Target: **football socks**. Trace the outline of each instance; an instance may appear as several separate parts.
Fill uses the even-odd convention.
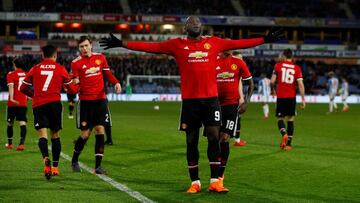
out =
[[[226,166],[230,151],[229,148],[229,142],[221,142],[220,145],[221,159],[221,163],[220,168],[219,177],[222,177],[224,173]]]
[[[285,124],[283,120],[278,120],[278,127],[279,131],[283,137],[286,133]]]
[[[21,137],[20,140],[20,144],[24,144],[27,132],[27,130],[26,125],[22,125],[21,127],[20,125],[20,133]]]
[[[9,145],[12,144],[13,136],[13,126],[7,126],[7,133],[8,143]]]
[[[44,158],[49,156],[48,149],[48,140],[45,138],[41,137],[40,139],[39,137],[38,145],[40,150],[42,154],[43,159]]]
[[[53,161],[53,165],[54,167],[58,167],[58,165],[60,157],[61,149],[61,145],[60,138],[54,138],[56,139],[51,139],[52,145],[52,151]]]
[[[287,128],[288,138],[287,145],[291,146],[291,142],[293,137],[294,129],[294,122],[292,121],[288,121],[287,124]]]
[[[83,139],[80,135],[75,144],[74,151],[72,159],[72,163],[78,162],[78,160],[79,156],[85,145],[88,139]]]
[[[102,159],[104,152],[104,134],[97,134],[99,135],[95,135],[96,139],[95,146],[95,168],[98,168],[101,164]]]

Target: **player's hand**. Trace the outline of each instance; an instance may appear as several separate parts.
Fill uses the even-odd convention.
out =
[[[120,83],[116,83],[118,84],[115,84],[114,88],[115,86],[115,89],[116,93],[119,94],[121,93],[121,87]]]
[[[80,83],[79,78],[74,78],[73,81],[74,84],[79,84]]]
[[[238,110],[240,114],[242,114],[246,112],[247,108],[247,102],[242,103],[241,105],[239,104]]]
[[[105,51],[106,50],[112,48],[119,47],[123,47],[123,45],[122,40],[121,40],[116,37],[111,33],[110,32],[110,37],[104,38],[103,38],[99,41],[100,47],[103,47]]]
[[[271,96],[274,98],[276,95],[276,93],[274,89],[272,89],[271,92]]]
[[[9,101],[12,101],[10,102],[14,103],[15,106],[18,106],[20,104],[19,101],[13,99]]]
[[[276,28],[272,27],[268,33],[264,36],[264,42],[266,43],[270,43],[275,42],[279,40],[284,38],[285,36],[284,32],[282,28]]]
[[[305,109],[306,105],[305,101],[302,101],[301,105],[300,103],[300,108],[303,109]]]

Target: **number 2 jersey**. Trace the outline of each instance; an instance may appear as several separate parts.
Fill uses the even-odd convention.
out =
[[[7,106],[11,107],[16,106],[25,106],[27,105],[26,100],[27,102],[27,96],[19,91],[19,89],[23,79],[25,78],[26,72],[19,68],[20,69],[17,69],[8,73],[7,76],[7,84],[8,86],[12,84],[14,88],[13,97],[13,99],[19,102],[19,105],[17,105],[10,101],[10,94],[8,101]]]
[[[302,72],[299,66],[289,61],[282,61],[284,62],[277,63],[274,68],[273,72],[277,77],[277,98],[292,98],[296,97],[296,82],[297,80],[301,80],[303,79]]]
[[[216,67],[217,77],[218,98],[221,106],[229,105],[234,104],[238,104],[240,99],[239,88],[239,83],[240,79],[244,80],[248,80],[252,78],[251,74],[245,62],[242,60],[233,56],[226,57],[219,57],[218,62],[218,66]]]
[[[34,108],[38,106],[57,101],[60,101],[61,97],[61,92],[63,85],[68,86],[73,82],[69,77],[68,73],[65,67],[59,64],[54,61],[49,59],[45,59],[40,63],[31,68],[23,81],[24,85],[33,86],[34,94],[32,98],[33,102],[32,107]]]

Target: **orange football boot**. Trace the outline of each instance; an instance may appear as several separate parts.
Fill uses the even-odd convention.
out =
[[[229,192],[229,190],[223,186],[223,181],[219,180],[216,181],[211,183],[210,184],[210,185],[208,189],[209,191],[214,192],[221,193],[225,193]]]
[[[285,151],[289,151],[292,150],[292,146],[288,145],[286,145],[284,149]]]
[[[52,167],[51,170],[52,176],[55,176],[59,175],[60,171],[59,173],[59,168],[57,167]]]
[[[11,144],[7,144],[9,143],[5,144],[5,148],[10,150],[13,149],[13,145]]]
[[[15,149],[18,151],[24,151],[25,149],[24,144],[22,144],[18,145],[19,146]]]
[[[282,136],[282,140],[280,146],[281,149],[284,149],[286,145],[288,137],[288,135],[286,134]]]
[[[191,185],[187,191],[187,193],[189,193],[193,194],[197,193],[201,191],[201,184],[195,183],[191,184]]]
[[[235,142],[234,145],[235,146],[241,147],[246,145],[248,143],[244,140],[240,140],[240,142]]]
[[[52,174],[51,163],[50,159],[47,157],[44,159],[44,175],[47,180],[49,180],[50,179]]]

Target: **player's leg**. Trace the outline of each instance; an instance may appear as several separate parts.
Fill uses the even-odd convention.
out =
[[[243,139],[241,137],[241,115],[239,114],[235,123],[236,123],[236,127],[235,136],[234,135],[235,141],[234,146],[241,147],[246,146],[247,142]]]
[[[96,139],[95,144],[95,170],[94,172],[98,174],[106,174],[107,172],[101,167],[101,163],[104,155],[105,133],[105,126],[109,125],[110,119],[109,113],[108,110],[107,101],[105,100],[96,100],[93,102],[96,107],[92,118],[91,117],[92,122],[95,126],[95,135]]]
[[[287,99],[284,99],[281,98],[277,99],[276,109],[277,123],[278,129],[282,137],[281,143],[280,144],[280,148],[283,149],[285,148],[288,136],[287,133],[284,120],[287,113],[288,103]]]
[[[69,113],[68,117],[69,119],[73,119],[74,118],[73,113],[74,109],[74,105],[75,105],[73,101],[70,101],[68,107]]]
[[[210,180],[210,185],[208,189],[210,191],[218,192],[223,193],[229,192],[227,188],[223,187],[222,182],[219,178],[220,177],[220,173],[221,157],[219,141],[219,135],[221,123],[221,111],[219,103],[218,98],[210,98],[208,99],[204,99],[201,106],[201,110],[200,115],[202,122],[204,125],[204,136],[206,136],[208,140],[208,146],[207,153],[210,166],[211,175]]]
[[[13,148],[13,143],[12,145],[13,139],[13,126],[15,118],[15,116],[14,107],[7,107],[7,140],[8,140],[4,148],[11,149]]]
[[[349,111],[349,107],[346,101],[347,99],[347,95],[343,95],[342,99],[343,107],[342,111],[344,112],[348,112]]]
[[[294,133],[294,124],[295,116],[288,116],[287,119],[287,131],[288,139],[286,145],[284,149],[287,150],[291,150],[292,148],[292,146],[291,146]]]
[[[199,162],[199,153],[198,149],[199,133],[199,128],[195,128],[187,130],[186,131],[186,147],[187,145],[186,152],[187,156],[188,170],[192,183],[190,187],[187,191],[189,193],[195,193],[200,192],[201,188],[201,184],[200,182],[198,166]]]
[[[197,193],[201,191],[201,185],[199,175],[199,153],[198,148],[199,134],[199,130],[201,126],[201,121],[198,114],[199,114],[198,101],[192,100],[188,100],[184,99],[182,102],[180,122],[179,125],[179,130],[186,132],[186,155],[189,175],[192,182],[190,187],[187,189],[187,193]]]
[[[22,151],[26,148],[24,147],[27,131],[26,125],[27,123],[27,107],[19,107],[18,110],[16,117],[19,122],[20,130],[20,142],[17,148],[17,151]]]
[[[52,150],[53,164],[52,171],[52,175],[57,176],[55,175],[59,175],[59,170],[58,166],[60,158],[61,150],[60,132],[60,130],[51,130],[51,134]]]
[[[77,119],[77,128],[80,129],[80,135],[76,141],[75,142],[74,150],[72,160],[72,170],[75,172],[80,172],[81,170],[78,161],[80,155],[91,133],[91,123],[89,123],[89,119],[91,112],[92,105],[91,107],[90,102],[91,101],[79,101],[78,105],[77,114],[76,121]]]

